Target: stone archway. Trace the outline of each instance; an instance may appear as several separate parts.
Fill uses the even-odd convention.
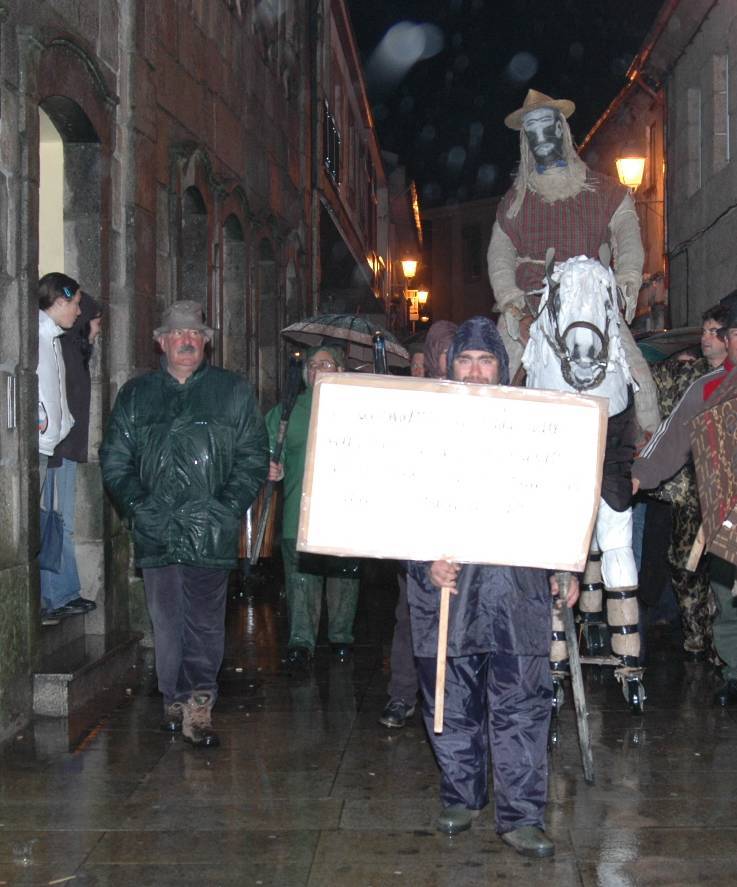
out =
[[[201,302],[209,323],[214,323],[208,304],[208,212],[202,195],[196,186],[190,186],[183,192],[181,211],[181,277],[180,298]]]
[[[279,335],[281,323],[281,315],[278,296],[277,263],[273,246],[266,237],[259,242],[257,260],[258,330],[258,391],[262,409],[268,409],[276,403],[279,397],[280,361]]]
[[[248,371],[248,359],[246,273],[247,268],[245,239],[242,224],[236,215],[232,214],[225,219],[222,231],[222,313],[223,367],[247,375]]]
[[[102,164],[100,142],[92,123],[79,105],[67,96],[49,96],[39,105],[39,272],[62,271],[79,280],[83,288],[97,295],[101,288],[102,243],[101,234]]]

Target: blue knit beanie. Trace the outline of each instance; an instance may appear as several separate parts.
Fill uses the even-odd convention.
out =
[[[474,316],[460,325],[457,330],[448,351],[448,378],[452,378],[453,361],[462,351],[475,350],[490,352],[498,359],[500,371],[499,383],[503,385],[509,385],[509,363],[506,349],[495,324],[489,318],[482,316]]]

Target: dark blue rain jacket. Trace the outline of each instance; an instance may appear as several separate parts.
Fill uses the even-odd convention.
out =
[[[448,644],[448,656],[456,657],[491,652],[508,654],[548,656],[551,642],[551,595],[547,571],[541,569],[469,564],[462,566],[457,582],[458,594],[450,597]],[[430,582],[428,562],[409,562],[407,586],[410,607],[414,653],[421,658],[437,656],[437,639],[441,591]]]

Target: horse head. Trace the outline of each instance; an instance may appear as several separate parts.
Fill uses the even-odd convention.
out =
[[[575,391],[586,391],[598,387],[606,375],[610,361],[610,346],[612,335],[618,335],[616,315],[615,288],[612,272],[599,261],[581,256],[562,262],[554,271],[546,270],[547,281],[543,301],[543,312],[546,316],[544,331],[545,337],[560,363],[563,378]]]

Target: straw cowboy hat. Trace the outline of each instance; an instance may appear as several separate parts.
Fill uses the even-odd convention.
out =
[[[569,100],[558,100],[530,88],[526,96],[522,107],[511,113],[504,120],[505,125],[509,128],[518,131],[522,129],[522,120],[524,115],[529,112],[541,108],[553,108],[559,110],[567,119],[575,110],[575,104]]]

